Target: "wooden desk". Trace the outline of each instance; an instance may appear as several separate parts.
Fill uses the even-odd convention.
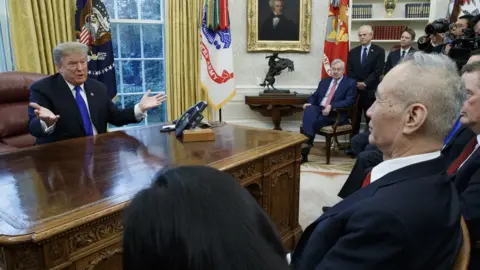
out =
[[[94,137],[77,139],[28,148],[21,151],[0,156],[0,269],[30,270],[47,269],[81,269],[110,270],[121,269],[122,211],[135,193],[151,184],[151,179],[158,170],[167,166],[184,165],[208,165],[233,174],[251,193],[269,214],[281,235],[286,247],[293,248],[301,232],[298,219],[300,160],[301,143],[307,138],[299,134],[246,128],[227,125],[215,129],[216,141],[199,143],[180,143],[173,134],[161,133],[159,125],[125,132],[113,132]]]
[[[267,117],[271,117],[274,125],[274,130],[282,130],[280,125],[282,117],[290,116],[294,113],[303,111],[303,104],[307,103],[308,99],[311,95],[300,94],[295,95],[273,95],[251,96],[245,96],[245,103],[253,110],[259,112],[263,116]]]

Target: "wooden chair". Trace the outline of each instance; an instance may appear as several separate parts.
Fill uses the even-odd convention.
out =
[[[330,164],[331,152],[332,142],[332,138],[335,140],[336,144],[340,146],[337,136],[349,134],[349,148],[353,135],[353,127],[356,125],[357,117],[356,113],[360,95],[357,94],[356,100],[353,106],[344,108],[335,108],[332,112],[336,113],[336,119],[333,125],[323,127],[317,131],[317,135],[324,136],[326,139],[326,164]],[[348,112],[350,121],[352,122],[342,125],[339,124],[341,112]],[[304,134],[303,133],[303,126],[300,126],[300,133]],[[361,119],[361,114],[359,118]]]
[[[462,215],[461,220],[461,225],[463,236],[463,242],[460,250],[455,260],[455,264],[454,265],[453,270],[467,270],[468,268],[469,263],[470,259],[471,243],[470,241],[469,232],[464,219]]]

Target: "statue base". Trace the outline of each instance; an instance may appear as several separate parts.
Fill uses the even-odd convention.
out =
[[[267,89],[259,93],[260,96],[264,96],[281,95],[296,95],[296,92],[292,92],[289,90],[271,90]]]

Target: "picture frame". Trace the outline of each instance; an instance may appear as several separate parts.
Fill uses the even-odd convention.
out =
[[[310,52],[311,40],[311,27],[312,5],[312,0],[247,0],[247,52],[258,52],[262,51],[273,52]]]

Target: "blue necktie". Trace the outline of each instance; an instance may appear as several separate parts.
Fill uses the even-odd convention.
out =
[[[86,136],[92,136],[93,134],[93,130],[92,125],[86,103],[85,102],[80,93],[82,89],[81,88],[80,86],[75,86],[76,95],[75,96],[77,105],[79,109],[82,119],[83,125],[85,130]]]
[[[362,66],[365,66],[367,58],[367,48],[366,46],[363,50],[362,57],[362,63],[361,61]]]
[[[461,125],[460,119],[459,117],[451,130],[447,136],[444,141],[444,144],[443,146],[444,148],[453,137],[460,128],[462,124]]]

